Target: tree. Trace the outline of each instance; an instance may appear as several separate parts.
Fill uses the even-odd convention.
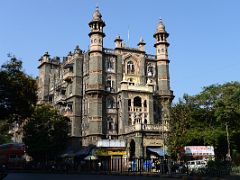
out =
[[[68,133],[69,127],[67,118],[63,116],[58,114],[58,111],[49,105],[43,104],[41,105],[37,105],[32,116],[27,120],[25,126],[23,127],[24,131],[24,136],[23,140],[27,148],[27,153],[32,156],[34,160],[39,161],[43,161],[54,160],[65,148],[67,143],[68,137]]]
[[[14,121],[19,124],[26,118],[30,116],[33,111],[35,105],[37,100],[37,94],[36,96],[37,87],[36,80],[29,76],[25,74],[22,70],[22,61],[21,61],[14,57],[12,57],[9,62],[2,65],[0,71],[0,106],[0,126],[1,131],[0,140],[0,144],[5,142],[7,136],[9,140],[7,133],[10,127],[6,128],[7,124],[8,126]]]
[[[194,96],[185,95],[181,101],[172,107],[171,122],[172,131],[170,137],[169,146],[173,154],[176,153],[176,147],[183,147],[187,145],[213,145],[215,149],[216,156],[221,159],[223,159],[227,152],[226,125],[228,125],[229,131],[229,135],[231,144],[231,148],[236,152],[240,153],[240,145],[239,141],[240,131],[240,82],[231,82],[221,85],[213,85],[206,87],[204,87],[202,92]]]

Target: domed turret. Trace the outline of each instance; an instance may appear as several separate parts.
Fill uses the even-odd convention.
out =
[[[89,26],[91,31],[89,34],[89,36],[93,36],[91,35],[98,33],[96,34],[101,34],[104,38],[105,34],[103,32],[103,27],[105,27],[105,23],[102,19],[102,16],[100,12],[98,7],[96,7],[96,9],[93,14],[93,19],[89,22]]]
[[[160,44],[165,44],[168,48],[169,44],[169,42],[168,44],[167,39],[169,35],[165,29],[165,26],[161,18],[157,26],[156,32],[153,36],[156,40],[156,44],[155,42],[154,47],[158,46]]]
[[[157,32],[167,32],[165,30],[165,26],[162,20],[161,18],[157,26]]]

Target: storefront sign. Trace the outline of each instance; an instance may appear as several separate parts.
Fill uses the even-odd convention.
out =
[[[148,146],[163,146],[163,140],[161,139],[144,139],[144,142],[143,143],[145,147]]]
[[[120,155],[125,155],[128,153],[124,150],[112,150],[102,149],[98,149],[97,151],[96,149],[95,155],[101,156],[105,156]]]

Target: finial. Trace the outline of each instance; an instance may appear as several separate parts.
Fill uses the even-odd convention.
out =
[[[70,51],[69,50],[68,56],[72,56],[72,52]]]
[[[159,24],[160,24],[164,25],[162,17],[160,17],[159,20]]]
[[[146,44],[143,39],[141,35],[140,40],[138,44],[138,46],[141,45],[145,45]]]
[[[49,56],[48,52],[47,50],[43,56]]]
[[[118,41],[122,41],[122,40],[119,34],[118,33],[114,41],[114,42]]]

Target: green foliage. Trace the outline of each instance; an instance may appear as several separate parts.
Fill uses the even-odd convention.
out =
[[[22,61],[21,61],[14,57],[12,57],[8,63],[1,65],[0,74],[0,126],[1,132],[0,143],[4,143],[9,141],[8,133],[10,124],[15,121],[19,124],[26,118],[30,116],[33,111],[35,105],[37,100],[36,89],[37,91],[37,85],[35,79],[25,74],[22,70]],[[2,127],[3,123],[5,125]]]
[[[8,125],[7,121],[0,121],[0,133],[1,131],[0,136],[0,144],[2,144],[9,143],[11,138],[8,133],[7,133],[9,129],[9,125]]]
[[[227,152],[226,125],[228,125],[231,149],[240,152],[240,143],[239,139],[240,135],[240,82],[230,82],[222,85],[213,85],[206,87],[204,87],[202,92],[194,96],[184,95],[183,99],[173,106],[171,112],[171,133],[169,141],[169,146],[172,153],[176,155],[178,153],[176,149],[182,149],[178,147],[183,147],[187,145],[213,145],[215,149],[216,156],[221,159],[225,157]]]
[[[11,58],[11,59],[8,63],[1,66],[0,77],[1,84],[0,87],[0,106],[1,118],[9,118],[13,116],[11,115],[16,115],[13,117],[23,118],[23,119],[30,116],[33,111],[33,108],[36,103],[37,99],[36,91],[37,89],[37,85],[35,79],[34,79],[27,75],[22,71],[22,61],[18,60],[15,58]]]
[[[39,161],[46,161],[55,159],[64,149],[66,145],[68,138],[68,120],[66,117],[59,115],[55,109],[49,105],[43,105],[37,105],[33,114],[31,117],[26,123],[24,127],[24,138],[23,140],[27,147],[27,151],[29,155],[33,157],[34,160]]]

